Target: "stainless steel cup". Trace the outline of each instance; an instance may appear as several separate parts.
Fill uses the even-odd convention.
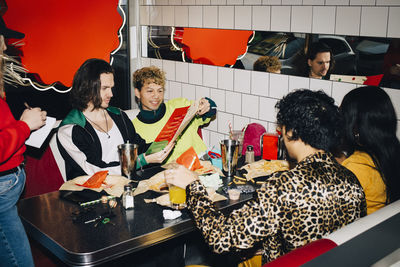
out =
[[[124,176],[130,179],[134,179],[135,178],[136,170],[136,162],[138,154],[138,147],[136,144],[126,143],[124,144],[118,145],[119,157],[120,157],[121,173]]]
[[[239,143],[237,140],[225,139],[227,140],[222,140],[220,143],[221,147],[222,165],[222,170],[224,174],[228,177],[232,177],[236,173],[238,157],[239,155]]]

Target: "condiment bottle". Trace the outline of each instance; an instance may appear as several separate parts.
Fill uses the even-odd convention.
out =
[[[126,209],[130,209],[134,208],[134,198],[132,189],[131,185],[125,185],[124,187],[124,191],[122,197],[122,203],[124,208]]]
[[[245,158],[245,162],[246,164],[251,163],[253,163],[255,161],[254,154],[254,150],[252,145],[248,145],[246,149]]]

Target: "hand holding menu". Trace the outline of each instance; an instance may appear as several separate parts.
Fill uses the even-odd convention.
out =
[[[45,141],[56,122],[56,119],[52,117],[47,116],[45,125],[39,129],[38,130],[32,131],[30,137],[26,140],[25,144],[33,147],[40,148],[44,141]]]

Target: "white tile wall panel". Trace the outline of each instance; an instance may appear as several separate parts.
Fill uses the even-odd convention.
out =
[[[310,79],[310,89],[313,90],[317,91],[319,90],[323,90],[327,95],[332,96],[332,81],[319,79]]]
[[[253,6],[252,9],[252,29],[255,30],[268,31],[270,30],[271,12],[271,7],[269,6]]]
[[[234,115],[233,128],[235,130],[241,130],[247,125],[250,123],[250,119],[248,118],[236,115]]]
[[[217,133],[218,129],[218,121],[219,120],[215,119],[211,121],[210,122],[209,124],[206,128],[209,130],[216,131]],[[218,110],[217,113],[219,112]]]
[[[219,6],[218,13],[218,18],[219,28],[228,29],[233,29],[234,27],[234,7],[232,6]]]
[[[181,5],[182,3],[182,1],[180,0],[169,0],[169,5]]]
[[[369,6],[368,5],[374,6],[376,4],[376,0],[350,0],[350,5]]]
[[[207,131],[206,128],[203,128],[201,129],[202,133],[202,139],[206,146],[209,147],[210,141],[210,131]]]
[[[226,0],[211,0],[211,5],[226,5]]]
[[[188,6],[175,6],[175,26],[183,27],[187,27],[189,24],[188,15],[189,13]]]
[[[218,83],[218,68],[215,66],[207,65],[203,65],[203,85],[205,86],[212,87],[216,88]]]
[[[295,76],[288,76],[289,78],[289,92],[290,92],[297,89],[309,89],[310,85],[310,81],[311,79],[303,77]]]
[[[349,0],[325,0],[325,4],[328,5],[339,5],[337,6],[344,5],[349,5]]]
[[[282,1],[280,0],[262,0],[262,4],[265,5],[281,5]]]
[[[396,89],[394,89],[384,88],[384,89],[388,94],[392,102],[396,112],[398,120],[399,118],[400,120],[400,90]],[[400,128],[399,126],[398,128]]]
[[[225,134],[229,132],[229,123],[233,124],[233,114],[223,112],[219,112],[217,113],[218,127],[218,131],[219,133],[223,133]]]
[[[244,0],[244,5],[261,5],[262,1],[263,0]]]
[[[174,26],[175,24],[175,23],[174,16],[175,18],[174,10],[174,6],[162,6],[162,25],[165,26]]]
[[[312,20],[312,7],[310,6],[292,6],[291,31],[294,32],[300,32],[302,33],[307,32],[307,33],[311,32]]]
[[[166,81],[165,85],[164,100],[166,101],[170,99],[171,99],[170,96],[170,90],[171,92],[170,87],[170,81]]]
[[[206,97],[210,98],[210,88],[201,86],[196,86],[196,99],[200,99]]]
[[[149,12],[150,16],[149,17],[149,21],[150,25],[162,25],[162,6],[149,6]]]
[[[151,61],[150,58],[146,58],[142,57],[141,60],[141,67],[147,67],[151,65]]]
[[[191,84],[182,83],[182,97],[186,98],[190,100],[196,100],[196,86]]]
[[[195,0],[182,0],[182,5],[195,5],[196,4]]]
[[[225,96],[225,92],[224,90],[220,90],[211,88],[210,91],[210,99],[211,99],[216,103],[218,112],[220,111],[224,112],[225,110],[225,100],[226,102]]]
[[[360,23],[361,7],[348,7],[338,6],[337,8],[336,23],[335,32],[336,34],[345,35],[359,35],[360,33]]]
[[[400,38],[400,26],[399,28],[400,22],[400,7],[390,7],[389,10],[388,28],[388,32],[387,36],[389,37]]]
[[[270,77],[269,90],[269,96],[275,98],[279,99],[286,95],[288,92],[288,75],[276,74],[271,73],[269,79]]]
[[[377,5],[393,6],[400,6],[400,1],[398,0],[376,0],[376,5],[379,6]]]
[[[276,133],[277,124],[276,123],[276,119],[275,117],[275,122],[268,122],[268,126],[267,131],[270,133]]]
[[[149,7],[147,6],[140,6],[140,24],[143,25],[149,25]]]
[[[168,5],[168,0],[155,0],[155,5]]]
[[[275,106],[277,102],[277,99],[268,98],[264,97],[260,97],[259,108],[259,115],[258,119],[270,122],[275,122],[276,120],[276,115]]]
[[[251,79],[251,72],[247,70],[237,69],[235,69],[234,72],[234,91],[246,93],[250,93]]]
[[[188,83],[188,63],[180,62],[176,62],[176,81],[187,83]]]
[[[203,13],[202,15],[203,10],[202,6],[189,6],[189,27],[193,27],[202,28],[203,26]]]
[[[155,5],[155,0],[144,0],[142,1],[143,5]]]
[[[333,82],[332,87],[332,96],[335,100],[335,103],[339,106],[342,101],[343,97],[350,91],[355,88],[356,88],[356,86],[355,84],[339,82]]]
[[[233,91],[233,69],[229,68],[222,67],[218,67],[218,88],[229,90]]]
[[[160,69],[162,69],[162,60],[158,59],[151,58],[150,60],[150,64],[153,66],[155,66],[159,68]]]
[[[237,115],[241,115],[241,106],[242,108],[241,101],[241,94],[239,93],[227,91],[226,93],[225,108],[226,112],[232,113]]]
[[[210,0],[196,0],[196,5],[210,5],[211,1],[210,3]]]
[[[336,11],[336,7],[318,6],[313,6],[312,32],[313,33],[318,33],[333,34],[335,31]]]
[[[210,142],[208,146],[210,147],[214,147],[215,148],[220,149],[220,140],[222,140],[226,137],[224,136],[226,135],[218,133],[210,131]]]
[[[166,79],[169,80],[175,81],[175,61],[165,60],[162,61],[162,66],[163,70],[166,74]]]
[[[282,5],[302,5],[302,0],[282,0]]]
[[[227,1],[227,5],[243,5],[243,0],[225,0]]]
[[[235,13],[235,29],[238,29],[247,30],[252,28],[252,17],[251,19],[252,7],[250,6],[236,6],[234,7]]]
[[[263,96],[268,96],[269,94],[269,73],[257,71],[252,71],[251,74],[251,94]]]
[[[323,5],[325,4],[325,0],[303,0],[303,5]]]
[[[281,31],[288,32],[290,31],[291,19],[291,6],[272,6],[271,9],[271,31]]]
[[[270,124],[266,121],[255,119],[251,118],[250,121],[250,123],[257,123],[263,126],[265,127],[263,128],[265,128],[267,132],[271,132],[268,130],[268,124]]]
[[[218,6],[203,6],[203,27],[206,28],[217,28],[218,26]]]
[[[259,97],[257,96],[242,94],[242,115],[248,117],[252,118],[256,118],[258,117],[259,109],[258,102],[259,104]]]
[[[388,12],[388,7],[362,7],[361,12],[361,23],[360,36],[374,36],[378,37],[386,34],[387,30]]]
[[[203,68],[202,64],[189,64],[189,83],[197,85],[201,85],[203,84],[202,79],[203,81],[203,75],[202,70],[203,72]]]
[[[182,97],[182,83],[171,81],[169,81],[169,95],[170,99],[172,99]]]

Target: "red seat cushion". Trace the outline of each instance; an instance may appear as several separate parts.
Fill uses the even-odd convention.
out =
[[[319,239],[308,244],[302,247],[296,249],[280,257],[275,260],[263,265],[263,267],[276,267],[281,266],[290,267],[299,266],[307,262],[328,251],[337,246],[337,244],[332,241],[328,239]]]

